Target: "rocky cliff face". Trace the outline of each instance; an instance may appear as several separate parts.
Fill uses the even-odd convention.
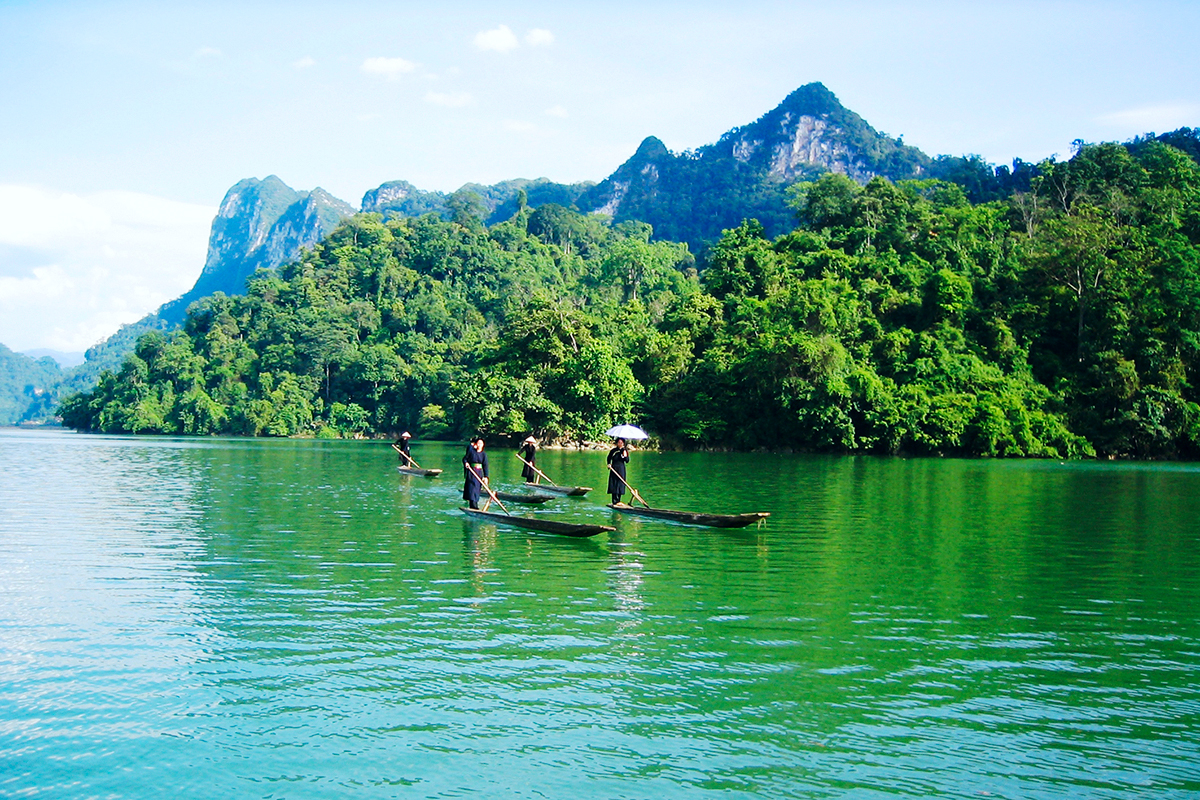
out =
[[[805,115],[793,121],[789,113],[781,122],[782,130],[774,142],[744,134],[731,142],[730,155],[741,163],[764,162],[767,174],[784,179],[796,178],[814,165],[835,172],[845,174],[861,183],[865,183],[876,174],[842,142],[836,141],[837,128],[832,129],[828,121]]]
[[[322,240],[344,219],[356,212],[349,204],[334,197],[320,188],[316,188],[287,207],[272,225],[257,247],[256,256],[259,263],[256,267],[274,268],[294,259],[302,249],[311,248]]]
[[[355,213],[353,207],[318,188],[309,192],[293,190],[273,175],[262,180],[248,179],[239,182],[226,193],[212,227],[206,261],[201,274],[193,288],[180,298],[163,306],[157,314],[174,325],[183,320],[188,305],[195,300],[218,291],[237,295],[244,291],[245,282],[258,268],[274,268],[295,258],[302,250],[318,243],[343,219]]]
[[[580,204],[590,212],[605,214],[615,219],[619,217],[626,197],[630,195],[639,198],[653,197],[658,191],[663,168],[669,169],[675,157],[657,137],[645,138],[632,157],[618,168],[614,173],[580,198]]]
[[[819,82],[799,87],[774,109],[749,125],[728,132],[711,148],[712,155],[718,157],[728,156],[740,162],[756,166],[772,177],[788,180],[810,173],[813,168],[844,174],[862,184],[879,175],[895,180],[919,177],[929,169],[930,159],[920,151],[876,131],[860,116],[841,105],[836,96]]]
[[[815,178],[826,171],[844,174],[862,184],[877,176],[898,180],[926,175],[932,162],[924,153],[876,131],[860,116],[842,106],[835,95],[818,82],[802,86],[753,123],[729,131],[715,143],[687,153],[673,154],[657,137],[647,137],[630,158],[601,183],[559,184],[544,179],[507,181],[489,186],[467,184],[454,194],[472,192],[481,200],[488,225],[512,217],[522,196],[530,207],[554,203],[583,212],[605,214],[615,221],[636,220],[651,223],[656,237],[688,242],[697,251],[746,218],[757,218],[773,237],[794,225],[794,215],[786,201],[785,188],[795,181]],[[391,181],[364,194],[362,211],[413,216],[434,212],[448,218],[454,195],[423,191],[404,181]]]
[[[440,192],[421,190],[406,181],[391,181],[365,193],[361,205],[362,212],[385,213],[391,212],[405,216],[415,217],[428,213],[447,214],[448,210],[447,204],[448,196]]]
[[[653,224],[656,236],[686,241],[696,249],[720,236],[721,231],[751,217],[760,219],[771,236],[783,232],[794,222],[783,192],[790,183],[829,172],[842,173],[862,184],[879,175],[895,180],[922,176],[929,169],[930,159],[920,151],[874,130],[859,116],[843,107],[834,95],[819,82],[800,87],[775,108],[752,123],[729,131],[715,143],[684,154],[673,154],[655,137],[646,138],[632,157],[604,181],[582,195],[577,204],[580,210],[610,215],[616,221],[635,219]]]
[[[921,152],[875,131],[858,115],[844,108],[825,86],[815,83],[800,87],[775,108],[752,123],[725,133],[716,143],[677,155],[652,135],[643,141],[631,158],[601,183],[558,184],[547,179],[506,181],[491,185],[467,184],[458,191],[477,195],[488,225],[510,218],[523,202],[532,207],[550,204],[609,215],[614,221],[637,220],[652,224],[656,238],[688,242],[697,251],[746,218],[758,218],[770,236],[782,233],[795,222],[784,192],[790,183],[829,171],[843,173],[862,183],[879,174],[897,180],[925,174],[931,160]],[[205,266],[192,290],[88,351],[88,362],[70,372],[78,380],[91,384],[101,368],[116,368],[141,331],[173,328],[183,320],[189,303],[215,292],[242,294],[246,279],[260,268],[275,268],[297,257],[303,248],[314,246],[355,209],[318,188],[309,192],[293,190],[274,176],[240,181],[227,192],[213,224]],[[362,211],[411,216],[433,213],[449,216],[454,194],[421,190],[406,181],[389,181],[363,195]]]
[[[218,291],[236,295],[244,292],[246,279],[260,268],[275,268],[296,258],[304,248],[313,247],[356,210],[318,187],[310,192],[293,190],[273,175],[262,180],[246,178],[227,191],[212,226],[206,260],[202,273],[191,290],[135,323],[122,327],[117,333],[86,351],[86,362],[62,373],[52,359],[33,360],[10,352],[0,344],[0,424],[50,418],[61,394],[91,389],[103,369],[118,370],[127,354],[133,350],[138,336],[152,330],[168,330],[181,324],[191,303]]]

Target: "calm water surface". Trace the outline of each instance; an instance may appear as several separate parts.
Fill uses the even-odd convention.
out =
[[[109,437],[0,430],[0,797],[175,797],[816,798],[833,797],[1200,798],[1200,470],[1199,466],[634,453],[629,478],[654,505],[695,510],[773,512],[765,528],[729,532],[611,515],[601,491],[525,513],[616,525],[616,533],[578,541],[465,521],[459,513],[458,447],[417,443],[415,457],[448,473],[434,480],[400,476],[387,443]],[[605,487],[603,453],[542,452],[538,463],[560,482]],[[521,464],[504,451],[492,452],[494,479],[516,484]]]

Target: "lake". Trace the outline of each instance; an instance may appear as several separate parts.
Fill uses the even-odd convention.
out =
[[[629,479],[654,506],[718,512],[770,511],[765,527],[728,531],[615,515],[606,508],[604,453],[542,450],[538,463],[556,482],[598,487],[588,497],[555,499],[532,515],[614,525],[617,531],[582,541],[464,520],[459,446],[414,443],[417,461],[448,472],[434,479],[402,476],[387,442],[114,437],[3,428],[0,444],[0,797],[192,798],[449,797],[528,798],[1200,798],[1200,464],[984,461],[748,454],[633,453]],[[520,464],[510,451],[491,450],[493,482],[519,484]]]

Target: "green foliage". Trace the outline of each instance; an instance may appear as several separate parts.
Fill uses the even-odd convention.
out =
[[[533,209],[520,200],[509,218],[485,228],[480,198],[464,191],[447,201],[451,219],[354,216],[296,263],[254,275],[244,297],[211,296],[193,306],[182,332],[145,334],[119,370],[104,372],[94,391],[65,399],[60,414],[72,427],[115,432],[355,437],[411,429],[428,438],[480,433],[596,438],[612,423],[639,419],[667,441],[689,446],[786,447],[812,451],[1055,457],[1091,456],[1196,457],[1200,452],[1200,167],[1186,155],[1156,140],[1129,146],[1079,144],[1071,161],[1014,166],[1001,194],[973,158],[939,165],[974,180],[872,180],[863,187],[835,173],[796,183],[788,192],[801,226],[774,239],[755,219],[729,225],[698,274],[687,247],[653,239],[650,226],[628,220],[612,226],[552,203]],[[644,145],[646,160],[662,159],[666,148]]]
[[[430,439],[438,439],[447,434],[451,429],[445,409],[441,406],[434,404],[428,404],[421,409],[418,419],[417,428],[423,438]]]
[[[474,431],[497,434],[534,430],[549,436],[596,436],[619,418],[626,419],[644,390],[633,376],[616,319],[623,313],[622,298],[656,314],[700,292],[686,247],[650,240],[646,226],[623,226],[617,231],[559,206],[544,214],[535,236],[526,227],[529,215],[485,229],[480,221],[478,198],[467,192],[453,198],[456,218],[389,219],[367,213],[348,220],[300,261],[252,277],[245,296],[215,295],[195,303],[181,332],[145,334],[119,370],[106,372],[92,392],[71,397],[60,408],[70,426],[108,432],[290,436],[357,436],[413,429],[430,438]],[[656,320],[641,320],[651,333]]]
[[[8,378],[0,383],[0,424],[9,425],[21,422],[42,420],[52,410],[57,399],[55,391],[62,379],[62,372],[58,364],[49,356],[36,359],[14,352],[0,343],[0,374]]]

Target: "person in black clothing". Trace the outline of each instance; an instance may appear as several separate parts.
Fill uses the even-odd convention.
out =
[[[610,451],[607,457],[607,463],[614,471],[610,471],[607,490],[611,496],[613,505],[619,504],[626,490],[624,481],[626,477],[626,466],[629,460],[629,451],[625,438],[618,438],[615,445]]]
[[[522,472],[522,477],[526,482],[537,483],[541,480],[535,469],[536,457],[536,440],[533,436],[529,436],[522,442],[523,446],[518,452],[519,457],[525,462]]]
[[[408,467],[412,466],[412,461],[411,457],[410,444],[411,435],[405,430],[400,436],[395,445],[399,453],[399,457],[402,465]]]
[[[464,482],[463,499],[468,502],[470,509],[478,509],[481,490],[489,475],[487,455],[483,452],[484,442],[482,437],[475,437],[467,448],[462,460],[464,471]]]

